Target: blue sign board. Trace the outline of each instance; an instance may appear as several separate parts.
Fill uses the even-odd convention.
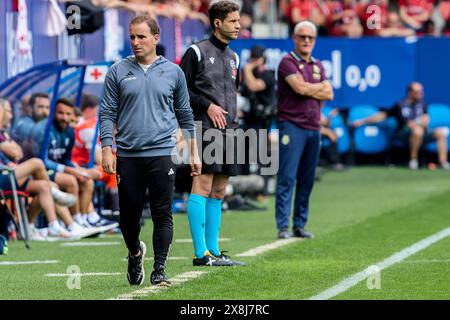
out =
[[[450,83],[450,65],[447,61],[446,53],[450,52],[450,38],[431,39],[423,38],[368,38],[354,39],[332,38],[319,38],[313,53],[314,57],[322,61],[323,65],[335,91],[335,100],[328,105],[345,108],[358,104],[370,104],[382,107],[390,107],[405,94],[406,85],[415,79],[424,83],[427,101],[433,102],[450,103],[450,94],[443,89],[444,83]],[[255,43],[267,47],[267,67],[276,70],[279,62],[283,56],[293,49],[293,40],[237,40],[232,42],[231,47],[239,54],[243,65],[249,59],[250,49]],[[429,66],[430,60],[436,68],[430,71]],[[439,83],[435,82],[439,79]]]

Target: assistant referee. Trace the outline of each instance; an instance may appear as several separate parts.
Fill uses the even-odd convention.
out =
[[[210,6],[208,13],[213,32],[210,38],[199,42],[193,45],[188,49],[183,57],[180,65],[185,74],[188,85],[191,105],[196,120],[201,122],[203,130],[197,133],[203,136],[207,130],[219,139],[210,142],[202,141],[202,174],[193,178],[193,185],[187,208],[190,230],[193,241],[195,254],[193,261],[193,266],[224,266],[245,265],[244,263],[232,260],[219,249],[219,233],[221,224],[222,208],[222,203],[229,177],[237,175],[238,169],[236,161],[225,161],[229,157],[236,154],[236,150],[229,150],[233,145],[234,134],[229,133],[238,127],[237,117],[237,88],[239,84],[239,56],[229,48],[229,42],[237,38],[240,30],[239,17],[239,7],[236,3],[229,1],[217,1]],[[205,160],[205,151],[212,144],[223,150],[222,157],[210,162]]]

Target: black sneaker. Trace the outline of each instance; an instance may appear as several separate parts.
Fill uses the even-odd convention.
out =
[[[291,237],[291,235],[287,229],[280,229],[278,232],[278,239],[286,239]]]
[[[167,279],[164,268],[162,267],[154,270],[151,274],[151,276],[150,281],[152,285],[167,286],[171,286],[171,282]]]
[[[140,244],[140,255],[136,256],[128,255],[128,270],[127,277],[130,285],[139,285],[143,284],[145,277],[144,263],[147,250],[145,243],[141,241]]]
[[[196,258],[196,256],[193,260],[193,266],[232,266],[233,264],[229,261],[221,260],[211,255],[208,254],[201,258]]]
[[[293,236],[295,237],[299,237],[304,238],[311,239],[315,236],[310,232],[303,230],[305,229],[299,228],[294,228],[293,231]]]
[[[216,259],[224,261],[229,262],[234,266],[246,266],[247,264],[243,262],[239,261],[231,260],[229,256],[224,253],[228,251],[222,251],[221,250],[220,255],[217,256],[212,253],[211,253]]]

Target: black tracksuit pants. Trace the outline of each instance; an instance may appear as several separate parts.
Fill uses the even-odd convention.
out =
[[[172,203],[176,169],[169,155],[162,157],[117,157],[117,177],[119,193],[120,219],[120,226],[125,242],[130,253],[136,255],[139,251],[140,241],[139,236],[141,228],[140,221],[145,200],[146,191],[148,188],[151,213],[154,226],[153,234],[154,268],[165,265],[173,238]]]

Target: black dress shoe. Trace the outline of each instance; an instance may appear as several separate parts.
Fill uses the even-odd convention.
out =
[[[287,229],[282,229],[278,231],[278,239],[286,239],[291,237],[291,235]]]
[[[310,232],[303,230],[305,229],[299,228],[294,228],[293,231],[293,236],[296,237],[311,239],[315,236]]]

